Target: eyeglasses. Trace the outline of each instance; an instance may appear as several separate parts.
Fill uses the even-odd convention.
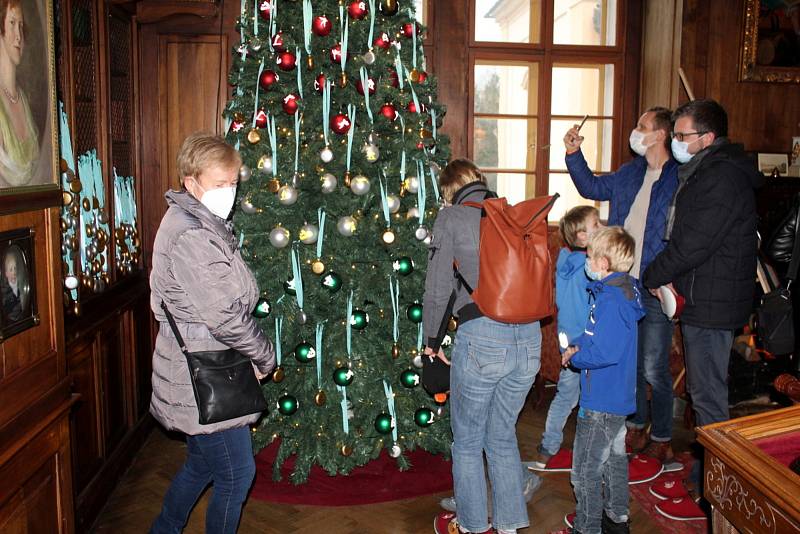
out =
[[[672,138],[678,140],[679,142],[683,142],[687,136],[697,135],[700,136],[709,132],[705,131],[696,131],[694,132],[686,132],[682,133],[678,132],[672,132],[671,135]]]

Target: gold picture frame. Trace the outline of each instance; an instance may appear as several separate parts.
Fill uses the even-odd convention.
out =
[[[782,7],[762,10],[761,0],[744,0],[744,16],[739,77],[740,81],[784,83],[800,83],[800,62],[795,61],[800,54],[800,39],[791,28],[793,17],[800,17],[800,0],[784,0]]]
[[[53,2],[48,0],[21,1],[16,7],[7,7],[6,13],[0,13],[0,24],[4,24],[4,31],[0,36],[6,44],[0,47],[0,67],[5,63],[12,72],[0,80],[0,212],[20,211],[30,206],[57,205],[59,200],[59,148],[56,88]]]

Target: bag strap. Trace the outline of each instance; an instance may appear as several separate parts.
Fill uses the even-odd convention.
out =
[[[168,309],[164,301],[161,302],[161,307],[165,313],[168,321],[178,343],[181,350],[184,354],[187,354],[187,349],[183,339],[179,332],[174,318]]]
[[[525,224],[524,228],[526,228],[538,218],[542,213],[549,212],[553,205],[560,196],[560,193],[555,193],[545,205],[531,217],[531,219]]]
[[[795,231],[793,247],[790,263],[787,274],[789,284],[797,278],[798,268],[800,265],[800,203],[798,203],[798,208],[795,221]]]

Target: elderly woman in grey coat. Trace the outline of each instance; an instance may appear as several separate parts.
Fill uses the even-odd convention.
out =
[[[187,434],[187,459],[166,494],[161,512],[150,529],[153,534],[181,532],[196,501],[210,482],[215,487],[206,515],[206,533],[232,533],[237,530],[242,506],[256,474],[249,427],[260,415],[254,414],[208,425],[200,425],[187,362],[161,308],[162,300],[171,312],[189,351],[223,350],[230,347],[251,358],[258,379],[272,371],[275,359],[272,343],[259,328],[251,314],[259,295],[255,279],[242,258],[228,219],[233,206],[241,161],[238,152],[218,136],[196,133],[185,139],[178,156],[178,169],[183,189],[166,193],[168,208],[155,237],[151,278],[151,307],[160,325],[153,358],[151,413],[165,428]]]

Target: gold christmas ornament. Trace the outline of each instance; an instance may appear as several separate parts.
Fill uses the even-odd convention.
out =
[[[91,208],[91,204],[88,198],[83,198],[82,205],[84,211],[89,211]]]
[[[349,188],[351,184],[352,179],[350,171],[346,171],[345,173],[343,182],[345,187]]]
[[[60,224],[60,228],[62,233],[66,233],[68,229],[68,225],[66,221],[62,218],[59,223]]]
[[[309,55],[306,59],[307,65],[307,69],[310,71],[314,69],[314,63],[313,56]]]
[[[63,191],[62,194],[62,202],[64,206],[71,204],[73,199],[73,195],[69,192],[67,191]]]
[[[313,273],[317,275],[322,275],[325,271],[325,266],[322,260],[321,259],[317,259],[312,262],[311,267]]]
[[[315,398],[315,404],[320,407],[325,405],[326,403],[326,395],[324,391],[320,390],[316,393]]]
[[[279,180],[275,178],[272,178],[268,183],[268,188],[270,192],[274,194],[277,193],[281,186],[281,184]]]
[[[394,232],[391,228],[386,228],[381,237],[383,244],[390,245],[394,243],[396,239],[396,236]]]
[[[285,377],[285,373],[283,369],[280,367],[276,367],[273,372],[272,375],[272,381],[275,383],[279,383],[283,381]]]
[[[80,193],[82,189],[82,185],[80,181],[81,180],[75,179],[70,184],[70,190],[74,193]]]
[[[448,322],[447,329],[450,332],[454,332],[457,330],[458,326],[458,321],[455,317],[451,316]]]
[[[352,448],[348,445],[342,445],[340,451],[343,456],[347,457],[351,456],[353,452]]]
[[[252,144],[256,144],[260,142],[261,138],[260,134],[258,130],[259,129],[253,129],[248,132],[247,138],[248,142]]]
[[[401,352],[399,346],[396,342],[394,345],[393,343],[391,354],[393,359],[395,359],[399,358]]]
[[[346,72],[342,72],[340,76],[339,83],[339,84],[341,88],[345,88],[347,86],[348,80]]]
[[[412,69],[409,74],[409,77],[412,82],[416,83],[419,81],[420,77],[419,71],[416,69]]]

